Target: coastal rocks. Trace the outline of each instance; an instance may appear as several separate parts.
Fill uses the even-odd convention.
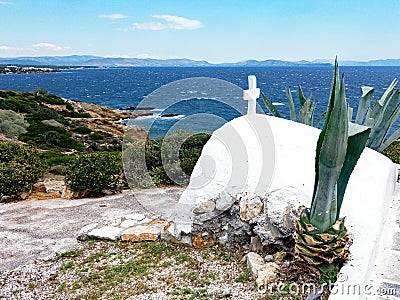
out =
[[[133,119],[140,116],[144,116],[151,115],[151,113],[143,111],[144,112],[126,112],[116,111],[110,108],[97,105],[92,103],[88,103],[69,100],[66,100],[67,103],[73,107],[74,111],[84,113],[86,113],[91,116],[87,118],[82,118],[81,121],[85,123],[88,128],[94,131],[101,131],[113,134],[120,137],[124,136],[127,126],[123,123],[119,121],[123,120],[128,119]],[[135,136],[135,138],[143,139],[147,137],[148,133],[145,129],[141,128],[133,129],[129,128],[130,134]]]
[[[245,257],[246,263],[248,268],[251,272],[254,278],[256,278],[256,283],[258,287],[267,285],[269,283],[276,281],[277,277],[277,272],[279,268],[278,264],[274,262],[265,262],[263,258],[258,254],[254,252],[249,252]]]
[[[110,219],[106,219],[101,222],[87,225],[80,230],[78,236],[78,240],[98,239],[103,240],[118,240],[134,242],[149,241],[154,241],[159,238],[166,225],[167,221],[156,215],[148,214],[133,213],[125,216],[120,216]]]

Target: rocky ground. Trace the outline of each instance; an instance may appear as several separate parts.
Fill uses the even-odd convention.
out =
[[[244,255],[250,249],[228,250],[217,245],[207,248],[197,249],[164,241],[132,243],[128,242],[87,240],[82,242],[77,241],[80,229],[89,224],[110,219],[129,214],[145,212],[136,198],[145,196],[152,197],[151,191],[125,191],[125,194],[93,199],[66,200],[60,199],[23,201],[4,204],[0,204],[0,249],[0,299],[244,299],[306,299],[306,293],[288,294],[291,284],[298,282],[313,282],[318,285],[322,279],[314,272],[295,261],[287,254],[269,255],[266,259],[277,264],[278,277],[275,285],[262,289],[257,289],[250,268],[257,267],[259,256],[249,265],[249,259],[243,259]],[[167,189],[165,197],[173,195],[180,196],[182,189]],[[157,197],[154,201],[165,202],[160,191],[156,191]],[[281,287],[281,292],[277,292],[278,283]]]

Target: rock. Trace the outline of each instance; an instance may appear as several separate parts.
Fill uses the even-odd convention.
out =
[[[254,252],[250,252],[244,257],[246,257],[246,261],[247,267],[251,272],[254,277],[257,278],[258,276],[259,271],[261,271],[265,265],[264,259],[258,254]]]
[[[274,260],[274,256],[269,254],[267,255],[266,255],[264,259],[266,263],[267,262],[273,262]]]
[[[213,212],[216,206],[215,207],[215,202],[212,200],[206,200],[208,201],[197,203],[193,211],[194,214],[198,214],[209,213]]]
[[[46,191],[46,186],[44,184],[40,184],[36,186],[35,186],[32,191],[33,192],[37,192],[46,193],[47,189]]]
[[[63,191],[61,195],[61,198],[67,199],[69,200],[82,198],[84,197],[86,193],[84,192],[73,192],[70,188],[66,186]]]
[[[246,194],[245,196],[240,197],[239,204],[240,213],[240,217],[245,221],[248,221],[260,215],[261,212],[263,207],[263,204],[260,198],[257,196],[253,198],[248,198]]]
[[[94,223],[87,225],[82,228],[81,229],[78,233],[78,235],[77,239],[80,241],[84,241],[89,239],[88,233],[93,230],[98,226],[98,223]]]
[[[141,220],[145,219],[145,215],[144,214],[136,213],[131,213],[133,214],[126,215],[125,218],[128,219],[137,221],[141,221]]]
[[[277,264],[273,262],[269,262],[264,265],[262,269],[258,272],[258,277],[257,275],[256,283],[258,287],[265,286],[266,286],[270,283],[275,282],[277,278],[277,272],[279,268]]]
[[[277,276],[276,274],[279,268],[277,264],[273,262],[265,263],[263,258],[255,252],[249,252],[246,256],[246,263],[256,281],[257,286],[264,286],[272,282],[276,281]]]
[[[183,245],[193,246],[192,240],[191,236],[183,234],[177,235],[176,235],[175,231],[175,227],[176,223],[175,223],[171,220],[167,222],[166,223],[161,233],[161,238],[164,240],[169,241],[174,243],[185,244]]]
[[[226,192],[224,191],[220,193],[220,194],[216,201],[216,206],[215,206],[217,210],[224,211],[229,210],[233,204],[234,202],[235,204],[236,199],[234,198]]]
[[[105,226],[103,227],[94,229],[87,233],[88,237],[92,238],[110,240],[117,240],[120,236],[120,234],[122,230],[121,228],[112,226]]]
[[[193,235],[192,238],[192,243],[194,248],[199,249],[206,248],[211,246],[215,244],[216,242],[212,237],[211,235],[207,234],[208,238],[206,239],[203,238],[203,234],[204,233],[200,232],[196,235]]]
[[[120,227],[125,228],[133,227],[133,226],[137,225],[138,222],[135,220],[128,219],[124,221],[120,224]]]
[[[276,245],[285,250],[289,250],[289,248],[293,247],[293,241],[294,225],[299,216],[298,210],[300,205],[308,200],[306,195],[299,190],[292,187],[284,187],[284,188],[270,192],[267,196],[265,201],[265,213],[260,216],[256,219],[256,224],[253,231],[260,237],[261,241],[264,246],[271,245]]]
[[[252,236],[251,238],[250,247],[250,251],[255,252],[261,252],[263,250],[263,246],[259,237],[257,236]]]
[[[123,231],[121,235],[121,239],[124,241],[138,242],[145,241],[153,241],[157,240],[161,233],[162,229],[162,227],[153,225],[137,225],[139,226],[132,227],[127,229]]]
[[[24,192],[26,193],[22,193],[19,198],[22,200],[26,200],[28,197],[30,193],[31,192]]]
[[[119,227],[121,224],[125,219],[124,217],[113,217],[115,218],[103,220],[103,225],[117,227]]]
[[[47,200],[60,198],[60,196],[61,196],[59,192],[32,192],[27,199],[30,200]]]

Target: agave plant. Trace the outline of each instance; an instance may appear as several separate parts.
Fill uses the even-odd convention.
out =
[[[400,107],[399,98],[400,90],[396,89],[395,87],[398,82],[396,78],[386,90],[380,100],[376,101],[371,110],[370,105],[373,96],[374,88],[366,86],[361,87],[361,96],[359,102],[355,123],[364,125],[371,128],[371,133],[367,145],[370,148],[380,152],[387,148],[390,144],[400,138],[400,128],[388,137],[389,128],[400,118]]]
[[[298,96],[300,105],[300,109],[298,115],[296,112],[293,97],[290,88],[286,88],[285,92],[288,101],[290,114],[290,118],[292,121],[302,123],[313,127],[314,119],[314,115],[316,106],[316,102],[311,101],[311,93],[309,97],[305,98],[304,94],[300,85],[298,83]],[[281,118],[281,115],[273,103],[268,99],[264,93],[261,93],[262,98],[267,108],[273,116]],[[325,116],[325,111],[318,119],[315,125],[316,128]]]
[[[335,62],[334,77],[325,122],[318,139],[316,151],[314,192],[310,209],[304,208],[296,225],[295,238],[296,242],[295,251],[299,257],[314,265],[330,264],[340,259],[347,259],[348,253],[346,247],[349,237],[347,230],[344,224],[344,218],[339,217],[345,191],[351,174],[365,146],[369,136],[370,128],[361,125],[349,123],[349,113],[345,93],[344,77],[339,81],[337,60]]]

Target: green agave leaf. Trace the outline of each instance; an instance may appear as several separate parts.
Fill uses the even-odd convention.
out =
[[[315,169],[315,179],[314,188],[311,207],[312,212],[315,208],[316,203],[315,198],[319,181],[319,162],[322,143],[326,132],[330,117],[335,101],[336,96],[339,92],[339,83],[338,68],[337,57],[335,60],[334,74],[332,82],[332,86],[330,94],[330,97],[327,110],[325,114],[326,114],[325,122],[318,139],[317,144],[316,150]]]
[[[290,119],[295,122],[297,121],[297,118],[294,103],[291,91],[290,92],[290,87],[288,88],[286,88],[286,96],[288,100],[290,112]]]
[[[353,108],[349,106],[348,107],[348,121],[351,122],[352,120],[353,112]]]
[[[316,107],[316,103],[314,101],[314,104],[313,102],[309,111],[307,125],[313,126],[314,116],[315,111]]]
[[[378,102],[379,102],[381,106],[384,106],[388,98],[397,84],[398,82],[399,81],[395,78],[391,83],[381,98]]]
[[[374,88],[372,87],[366,86],[362,86],[361,89],[361,95],[359,101],[355,123],[359,124],[363,124],[364,119],[370,106],[371,101],[374,93]]]
[[[281,116],[277,109],[276,108],[269,99],[265,96],[263,92],[261,92],[261,95],[265,105],[266,105],[267,108],[273,116],[281,118]]]
[[[377,122],[378,119],[382,112],[382,110],[385,105],[393,92],[394,89],[398,81],[396,80],[398,79],[394,79],[385,92],[382,96],[380,100],[376,101],[369,116],[367,117],[372,118]]]
[[[368,142],[369,147],[375,150],[379,149],[385,138],[392,124],[396,121],[400,114],[399,94],[399,90],[394,90],[388,99],[385,103],[373,127],[372,128],[370,138]]]
[[[315,127],[318,128],[319,128],[319,125],[323,119],[326,115],[327,112],[325,112],[327,111],[323,112],[317,120],[315,124]]]
[[[311,107],[311,103],[310,99],[307,99],[305,103],[301,107],[300,112],[299,110],[298,122],[300,123],[307,124],[309,117],[309,112]]]
[[[299,83],[298,85],[298,90],[300,105],[300,107],[303,107],[306,102],[306,99],[303,92],[301,87]]]
[[[362,125],[357,124],[349,123],[348,140],[345,160],[337,184],[337,210],[336,219],[338,219],[345,192],[350,176],[354,169],[366,145],[370,132],[370,128]]]
[[[311,213],[311,224],[318,228],[322,232],[326,231],[336,220],[337,210],[337,182],[346,157],[348,126],[348,116],[345,92],[344,78],[343,77],[340,85],[332,87],[336,89],[339,88],[339,92],[334,95],[333,108],[330,112],[328,111],[326,126],[318,156],[319,173],[315,195],[313,198]]]
[[[381,152],[387,148],[390,144],[399,139],[400,139],[400,129],[397,129],[389,138],[385,140],[385,141],[378,149],[379,152]]]

